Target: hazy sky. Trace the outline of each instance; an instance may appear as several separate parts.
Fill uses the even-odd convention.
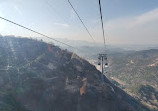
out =
[[[75,14],[70,6],[66,0],[0,0],[0,16],[11,20],[28,27],[45,34],[52,37],[59,38],[66,38],[76,40],[81,40],[92,41]],[[158,44],[158,0],[101,0],[102,4],[102,8],[105,28],[105,32],[107,43],[112,44]],[[98,0],[70,0],[81,17],[96,41],[101,42],[103,41],[101,29],[100,17],[99,12]],[[0,19],[0,34],[5,35],[28,36],[40,36],[33,33],[6,22]]]

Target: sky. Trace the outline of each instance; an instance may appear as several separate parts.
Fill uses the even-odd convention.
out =
[[[93,42],[93,41],[84,28],[74,12],[70,6],[67,0],[0,0],[0,16],[25,26],[39,32],[49,36],[53,38],[65,38],[73,40],[83,40]],[[149,44],[158,44],[158,0],[101,0],[103,17],[106,41],[107,44]],[[101,26],[99,9],[98,0],[70,0],[83,21],[89,30],[95,41],[98,42],[103,43],[103,40]],[[10,35],[30,37],[40,37],[40,36],[24,29],[6,22],[4,20],[0,20],[0,35]]]

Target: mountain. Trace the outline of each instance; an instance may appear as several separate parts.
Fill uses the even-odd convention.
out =
[[[63,50],[58,47],[54,45],[50,44],[44,42],[26,38],[4,37],[0,37],[0,101],[0,111],[150,111],[132,97],[119,88],[114,85],[104,76],[104,83],[102,83],[100,77],[101,73],[95,67],[85,60],[81,58],[74,53],[72,53],[66,50]]]
[[[139,101],[145,105],[153,111],[158,111],[158,97],[157,99],[158,90],[158,49],[152,45],[150,47],[143,45],[136,45],[132,46],[122,45],[122,49],[115,47],[111,48],[107,48],[108,59],[109,63],[108,73],[106,75],[111,81],[111,82],[119,87]],[[83,46],[85,47],[80,47],[80,51],[76,52],[78,54],[85,58],[90,62],[93,64],[100,70],[100,66],[99,68],[98,63],[97,57],[98,59],[98,53],[99,53],[105,49],[103,47]],[[147,49],[145,50],[140,50],[142,49]]]
[[[66,48],[84,57],[88,56],[84,54],[87,52],[86,51],[90,52],[89,56],[90,55],[94,54],[93,55],[97,53],[97,54],[102,52],[104,51],[105,53],[105,48],[103,44],[103,42],[97,43],[99,42],[92,42],[81,40],[74,40],[63,38],[55,38],[55,39],[72,45],[73,46],[78,48],[79,49],[81,50],[77,51],[79,50],[75,50],[70,47],[68,47],[59,43],[56,43],[56,45],[58,45],[62,47],[62,48]],[[125,44],[106,44],[108,54],[122,52],[126,53],[124,52],[137,51],[147,50],[154,49],[158,49],[158,45],[156,44],[129,44],[123,43]],[[42,39],[46,41],[49,41],[49,39],[46,39],[42,37],[37,37],[37,39]]]
[[[56,40],[58,40],[68,44],[70,44],[75,47],[79,49],[79,50],[74,49],[70,47],[57,43],[55,44],[60,45],[60,47],[68,49],[72,51],[73,52],[77,53],[78,55],[83,57],[87,59],[94,58],[92,57],[96,56],[96,52],[98,55],[98,53],[105,52],[105,48],[103,44],[104,43],[97,43],[80,40],[73,40],[61,38],[56,38]],[[120,48],[117,46],[111,45],[107,45],[108,53],[124,52],[125,50],[121,48]],[[44,38],[43,40],[45,40]]]
[[[110,71],[113,76],[114,73],[114,75],[118,74],[120,78],[127,80],[126,82],[130,83],[132,82],[128,81],[128,77],[131,80],[135,80],[135,82],[136,84],[142,82],[142,84],[145,83],[147,83],[156,87],[158,87],[157,85],[158,83],[158,49],[152,49],[150,50],[138,51],[128,54],[123,54],[111,56],[110,60],[111,62],[111,67]]]
[[[158,49],[149,49],[151,50],[136,51],[129,53],[123,53],[111,55],[109,58],[109,62],[110,62],[108,77],[111,78],[114,83],[115,83],[130,94],[136,98],[144,104],[154,111],[158,111]]]

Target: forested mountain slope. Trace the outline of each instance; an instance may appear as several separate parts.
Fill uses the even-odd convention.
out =
[[[115,54],[111,55],[109,59],[110,63],[108,76],[112,79],[114,83],[115,83],[119,86],[125,90],[130,93],[141,101],[153,110],[156,111],[158,111],[158,49],[151,49],[149,50],[140,51],[136,51],[129,53],[125,53]]]
[[[138,102],[119,88],[115,86],[105,77],[105,82],[103,85],[101,82],[100,73],[95,67],[85,60],[79,57],[75,54],[67,51],[68,50],[62,50],[58,47],[41,41],[33,40],[26,38],[0,37],[0,111],[149,111],[145,107]]]

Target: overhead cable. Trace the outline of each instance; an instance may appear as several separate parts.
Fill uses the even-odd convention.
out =
[[[68,0],[69,3],[72,8],[76,14],[82,24],[91,38],[91,40],[92,38],[94,42],[95,42],[94,38],[93,38],[88,29],[84,23],[79,15],[75,9],[70,1],[71,0]]]
[[[31,29],[19,24],[5,18],[1,17],[0,18],[1,19],[2,19],[13,24],[25,29],[35,33],[39,35],[43,36],[54,41],[59,43],[70,47],[76,49],[76,48],[70,45],[63,42],[57,40],[46,35]]]
[[[104,26],[102,13],[101,2],[101,1],[99,0],[99,2],[100,14],[102,27],[103,37],[104,43],[105,49],[106,47],[105,39]]]

